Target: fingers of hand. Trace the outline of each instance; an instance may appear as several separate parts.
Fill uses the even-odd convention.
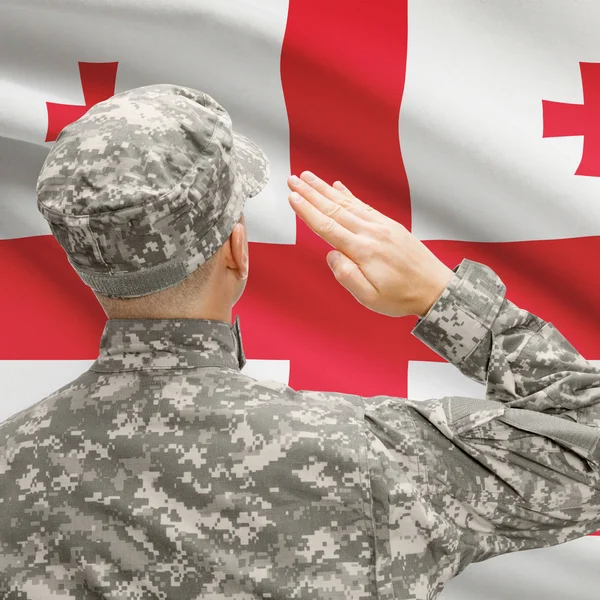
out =
[[[336,182],[338,185],[331,186],[307,170],[300,175],[301,180],[323,195],[326,198],[342,206],[352,213],[365,221],[374,222],[383,215],[353,195],[351,191],[340,182]]]
[[[297,215],[307,224],[309,228],[333,246],[351,257],[354,254],[358,239],[358,236],[345,228],[335,220],[324,214],[307,200],[303,200],[298,203],[290,203]],[[296,194],[301,198],[295,191],[290,196],[291,201]]]
[[[350,210],[354,207],[353,196],[345,187],[344,190],[338,190],[329,185],[329,184],[309,171],[304,171],[300,176],[300,180],[305,183],[311,188],[319,193],[326,198]]]
[[[337,195],[337,198],[328,198],[320,191],[324,188],[321,185],[321,190],[296,177],[292,176],[288,181],[289,187],[308,201],[324,215],[334,220],[348,230],[354,233],[359,233],[364,231],[364,221],[359,217],[352,213],[350,205],[351,201],[343,194],[334,190]],[[315,177],[315,184],[318,178]],[[326,186],[325,182],[321,182]]]
[[[366,221],[373,223],[383,224],[389,226],[398,225],[397,223],[382,213],[378,211],[369,205],[363,202],[358,198],[343,184],[339,181],[334,182],[332,187],[343,193],[352,200],[356,214]]]
[[[332,185],[333,188],[345,194],[346,195],[350,198],[354,198],[354,196],[350,190],[339,181],[335,181]]]

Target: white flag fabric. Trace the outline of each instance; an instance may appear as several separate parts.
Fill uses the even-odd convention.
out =
[[[565,127],[561,137],[544,137],[544,129],[555,129],[569,117],[568,107],[543,109],[543,102],[580,104],[588,111],[582,122],[592,136],[600,105],[594,106],[594,87],[600,84],[600,70],[582,84],[581,63],[600,63],[600,45],[597,40],[600,12],[597,3],[550,0],[542,3],[507,0],[500,3],[483,2],[430,0],[409,3],[408,64],[400,123],[402,154],[411,187],[414,234],[423,239],[455,239],[484,242],[542,240],[600,235],[600,153],[594,155],[595,170],[575,177],[583,155],[588,160],[595,151],[594,140],[585,138],[576,127]]]
[[[95,103],[129,88],[156,83],[174,83],[208,92],[230,112],[235,129],[254,140],[268,155],[273,173],[268,187],[246,207],[251,273],[245,294],[234,309],[242,318],[247,364],[243,371],[256,378],[281,381],[293,387],[370,395],[385,394],[418,399],[455,394],[483,398],[482,390],[409,335],[415,319],[391,319],[367,311],[337,284],[324,260],[329,246],[309,231],[288,206],[286,178],[308,168],[330,181],[341,178],[356,194],[415,233],[452,269],[465,257],[491,266],[507,284],[507,298],[554,324],[588,360],[599,360],[600,309],[596,300],[597,254],[600,250],[600,91],[600,6],[594,0],[531,2],[480,0],[381,0],[375,4],[360,0],[87,0],[5,0],[0,8],[0,266],[4,293],[0,295],[0,389],[4,390],[0,420],[28,407],[84,370],[96,356],[105,317],[90,291],[77,279],[36,208],[35,183],[45,155],[59,131]],[[596,599],[599,588],[600,536],[589,536],[560,546],[502,556],[470,566],[446,587],[443,600]]]

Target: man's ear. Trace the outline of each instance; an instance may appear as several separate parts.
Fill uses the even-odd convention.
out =
[[[244,222],[243,215],[239,222],[235,225],[229,238],[229,251],[226,257],[227,267],[238,270],[240,279],[243,279],[247,276],[248,270],[247,234]]]

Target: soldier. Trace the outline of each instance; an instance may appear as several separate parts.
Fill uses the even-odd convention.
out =
[[[362,202],[337,182],[333,187],[308,172],[289,180],[292,207],[308,226],[333,246],[334,276],[367,308],[389,316],[419,315],[413,334],[472,379],[486,384],[486,400],[446,397],[417,402],[401,398],[296,390],[272,381],[257,381],[241,373],[245,361],[238,316],[232,324],[231,309],[244,290],[249,266],[243,203],[263,189],[268,177],[268,159],[251,141],[234,132],[227,112],[207,94],[171,84],[132,89],[98,104],[62,131],[46,160],[38,181],[38,206],[80,277],[96,294],[108,316],[97,359],[85,374],[0,425],[0,596],[5,600],[46,599],[180,600],[219,599],[433,599],[467,564],[505,553],[559,544],[600,529],[600,374],[553,326],[505,299],[505,285],[489,267],[466,259],[451,271],[403,227]]]

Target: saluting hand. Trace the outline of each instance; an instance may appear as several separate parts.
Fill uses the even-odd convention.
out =
[[[292,176],[287,181],[292,192],[289,197],[290,204],[298,216],[316,233],[336,249],[327,255],[327,260],[337,280],[362,304],[375,312],[394,317],[410,315],[424,316],[442,293],[454,275],[453,271],[444,264],[417,238],[403,226],[361,201],[339,182],[334,182],[333,187],[306,170],[299,178]]]

